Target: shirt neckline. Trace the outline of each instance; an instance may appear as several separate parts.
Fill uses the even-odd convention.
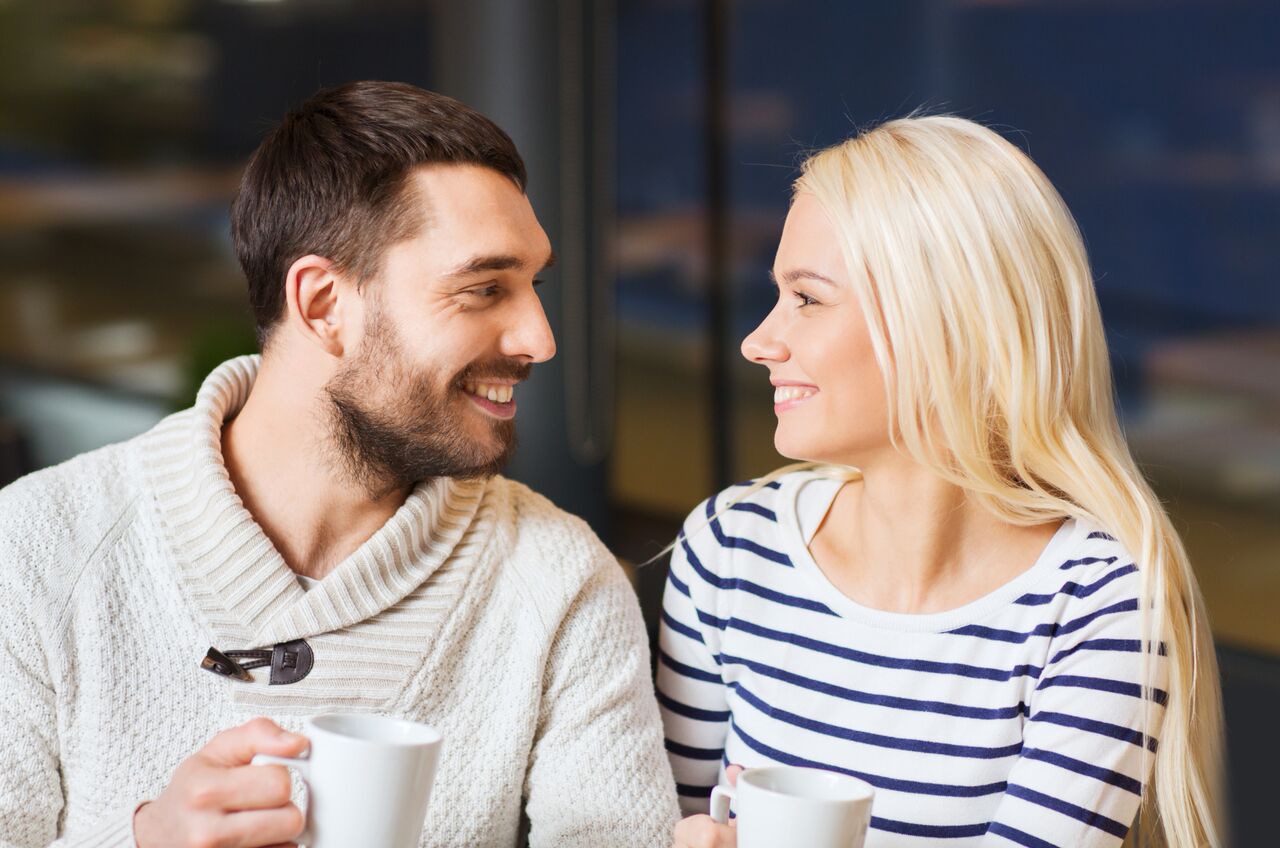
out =
[[[820,501],[822,516],[828,511],[843,481],[832,480],[810,472],[800,472],[782,500],[780,523],[786,545],[796,569],[820,594],[823,602],[846,620],[873,628],[912,632],[943,632],[978,621],[1010,603],[1056,572],[1058,564],[1068,558],[1062,554],[1073,548],[1087,528],[1073,517],[1065,519],[1034,562],[1020,574],[985,595],[958,607],[935,613],[905,613],[882,610],[862,605],[840,591],[827,577],[813,558],[801,526],[798,501],[802,491],[809,485],[831,483],[830,490]]]

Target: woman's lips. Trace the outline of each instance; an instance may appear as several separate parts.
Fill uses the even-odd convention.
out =
[[[797,407],[818,394],[819,390],[816,386],[799,384],[783,384],[774,386],[774,413],[781,413]]]

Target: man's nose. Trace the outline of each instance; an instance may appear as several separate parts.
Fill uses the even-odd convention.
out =
[[[511,358],[533,363],[545,362],[554,356],[556,349],[555,339],[541,302],[537,295],[530,293],[521,305],[514,324],[503,337],[503,354]]]

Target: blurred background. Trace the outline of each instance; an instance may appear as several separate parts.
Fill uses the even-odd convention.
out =
[[[588,519],[620,556],[637,563],[660,551],[691,507],[718,487],[773,468],[771,392],[764,372],[739,359],[737,343],[771,307],[769,269],[799,158],[867,124],[924,106],[993,124],[1031,154],[1065,196],[1087,238],[1111,346],[1127,433],[1191,549],[1220,647],[1228,711],[1236,845],[1274,845],[1263,826],[1280,740],[1273,718],[1280,691],[1280,277],[1280,3],[1269,0],[666,0],[60,0],[55,4],[0,0],[0,482],[138,432],[191,401],[200,379],[223,358],[254,350],[244,285],[230,246],[227,211],[244,161],[270,125],[317,88],[365,78],[404,80],[456,96],[487,113],[511,132],[530,165],[532,200],[561,257],[545,299],[562,351],[522,393],[521,452],[511,473]],[[637,586],[651,624],[665,574],[661,561],[638,571]]]

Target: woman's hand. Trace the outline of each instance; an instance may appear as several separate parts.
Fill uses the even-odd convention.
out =
[[[681,820],[675,827],[673,848],[736,848],[736,821],[732,820],[728,825],[719,824],[708,815],[696,815]],[[726,776],[729,783],[735,786],[738,776],[743,769],[737,765],[730,765],[726,770]]]

